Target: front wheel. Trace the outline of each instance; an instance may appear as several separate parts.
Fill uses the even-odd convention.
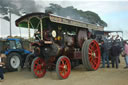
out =
[[[71,68],[71,64],[69,58],[65,56],[61,56],[57,61],[56,65],[56,69],[57,75],[59,78],[60,79],[64,79],[68,78],[69,74],[70,76]]]
[[[46,71],[46,65],[45,61],[41,58],[39,57],[38,57],[34,58],[34,60],[32,62],[31,66],[31,70],[34,76],[34,77],[39,78],[43,77],[45,75]]]

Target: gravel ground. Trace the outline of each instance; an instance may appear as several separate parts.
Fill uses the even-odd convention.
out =
[[[96,71],[86,71],[81,64],[80,66],[79,66],[73,69],[72,70],[70,75],[67,79],[63,80],[60,80],[58,79],[55,71],[49,72],[47,72],[45,76],[42,78],[34,78],[32,74],[30,74],[32,73],[26,70],[25,69],[19,72],[11,72],[5,73],[5,80],[2,82],[0,82],[0,85],[128,85],[128,69],[123,69],[124,65],[125,67],[124,60],[121,56],[121,61],[119,69],[113,68],[109,67],[111,68],[100,68]]]

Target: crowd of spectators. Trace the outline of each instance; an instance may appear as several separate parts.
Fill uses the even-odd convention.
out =
[[[112,68],[116,67],[118,69],[119,68],[120,58],[119,59],[121,53],[122,55],[123,56],[125,60],[126,66],[124,67],[125,69],[128,68],[128,45],[126,41],[124,42],[120,36],[119,35],[113,36],[110,37],[107,33],[105,34],[104,35],[101,42],[101,47],[100,45],[101,49],[101,52],[102,64],[101,68],[105,68],[106,63],[105,65],[106,61],[107,63],[107,68],[111,67],[110,66],[110,61],[111,59]]]

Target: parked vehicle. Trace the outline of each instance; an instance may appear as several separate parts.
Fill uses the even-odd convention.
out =
[[[6,39],[0,39],[0,52],[4,53],[7,57],[6,60],[6,69],[9,71],[13,71],[17,70],[19,66],[23,67],[24,65],[25,60],[27,55],[31,53],[30,51],[24,49],[23,47],[22,40],[20,39],[13,38],[10,38]]]
[[[74,20],[68,19],[62,17],[56,16],[52,14],[38,13],[33,13],[20,17],[20,18],[16,20],[16,26],[21,27],[28,28],[30,31],[30,28],[39,30],[35,33],[35,42],[32,43],[32,46],[35,46],[34,50],[34,54],[35,58],[32,61],[31,66],[31,70],[34,76],[39,78],[44,76],[46,72],[46,69],[56,69],[57,77],[58,75],[59,79],[66,79],[70,74],[71,70],[71,66],[72,68],[80,64],[84,64],[83,65],[86,69],[90,71],[94,71],[98,69],[100,65],[100,49],[98,43],[95,39],[95,38],[92,32],[94,30],[103,30],[103,27],[92,24],[90,24]],[[30,38],[30,33],[29,36]]]

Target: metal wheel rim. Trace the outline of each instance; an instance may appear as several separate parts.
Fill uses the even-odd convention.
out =
[[[18,56],[12,56],[10,60],[10,63],[12,67],[16,69],[17,68],[18,68],[20,64],[20,60]]]

